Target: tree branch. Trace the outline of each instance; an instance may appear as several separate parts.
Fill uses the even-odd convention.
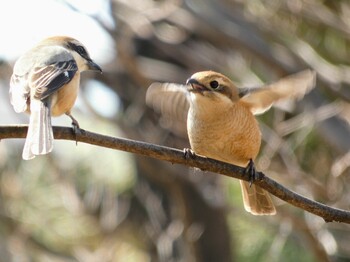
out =
[[[198,168],[204,171],[209,171],[224,175],[238,179],[249,181],[249,178],[245,171],[245,168],[226,163],[212,159],[196,155],[192,158],[185,158],[182,150],[131,140],[102,135],[84,130],[80,128],[80,134],[74,135],[72,128],[64,127],[53,127],[54,135],[55,139],[70,140],[77,141],[94,145],[128,152],[146,156],[174,163]],[[258,172],[258,176],[254,183],[277,197],[293,205],[311,213],[321,217],[327,222],[342,222],[350,224],[350,212],[345,210],[330,207],[302,196],[288,189],[266,176],[262,172]],[[14,126],[0,126],[0,139],[19,138],[25,138],[27,133],[27,126],[20,125]]]

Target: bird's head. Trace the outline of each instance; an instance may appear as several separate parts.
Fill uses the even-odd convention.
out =
[[[209,99],[213,101],[217,101],[219,102],[223,100],[227,100],[227,99],[231,102],[235,101],[239,99],[237,87],[233,83],[230,79],[223,75],[219,73],[212,71],[201,71],[203,72],[198,72],[194,74],[187,80],[186,84],[190,86],[189,90],[192,98],[197,99]]]
[[[46,44],[58,45],[63,47],[70,51],[74,58],[77,63],[80,70],[81,71],[89,70],[102,72],[102,70],[100,66],[93,61],[88,52],[85,46],[77,40],[71,37],[65,36],[53,36],[55,37],[50,37],[44,40],[43,43]]]

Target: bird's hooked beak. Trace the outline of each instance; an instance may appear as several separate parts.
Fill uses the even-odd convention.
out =
[[[88,69],[92,71],[100,71],[98,72],[102,73],[102,70],[100,66],[93,61],[91,60],[89,60],[87,64],[88,65]]]
[[[187,78],[186,85],[189,85],[193,88],[189,91],[195,92],[199,92],[208,91],[208,90],[204,85],[200,83],[194,78],[189,78],[188,80]]]

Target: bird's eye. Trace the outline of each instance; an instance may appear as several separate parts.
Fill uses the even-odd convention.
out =
[[[85,56],[86,56],[87,53],[84,47],[80,46],[78,46],[77,49],[77,51],[80,55]]]
[[[214,80],[215,81],[212,81],[209,83],[211,88],[216,89],[220,86],[219,85],[218,81]]]

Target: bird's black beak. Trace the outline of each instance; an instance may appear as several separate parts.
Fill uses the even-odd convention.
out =
[[[187,78],[186,85],[199,84],[197,80],[193,78],[189,78],[188,80]]]
[[[88,66],[89,70],[96,71],[98,71],[102,73],[102,70],[100,66],[91,60],[89,61],[88,62]]]
[[[193,78],[189,78],[188,80],[187,78],[186,85],[190,85],[192,87],[192,91],[202,91],[209,90],[206,87],[195,79]]]

